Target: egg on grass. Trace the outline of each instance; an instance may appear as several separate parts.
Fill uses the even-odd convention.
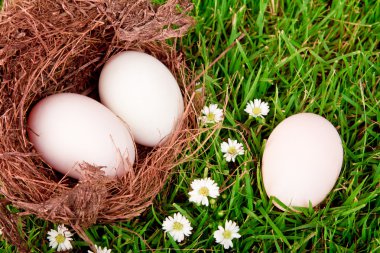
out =
[[[264,150],[262,161],[262,170],[264,187],[266,192],[269,197],[273,196],[289,207],[308,207],[310,202],[313,207],[322,202],[333,188],[337,180],[341,170],[343,159],[343,149],[340,137],[334,126],[327,120],[321,116],[311,113],[300,113],[289,117],[281,122],[273,131],[269,137]],[[274,203],[278,208],[283,209],[275,200]]]

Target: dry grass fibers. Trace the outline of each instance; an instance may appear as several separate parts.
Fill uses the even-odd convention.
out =
[[[109,223],[120,220],[130,219],[139,215],[146,209],[163,186],[170,171],[180,160],[180,155],[188,145],[196,129],[194,107],[191,102],[194,85],[185,85],[189,79],[182,54],[176,51],[175,46],[167,44],[166,39],[183,36],[194,21],[187,15],[192,6],[186,1],[170,0],[164,5],[156,6],[145,0],[14,0],[5,2],[0,15],[0,139],[0,192],[5,198],[1,199],[0,212],[0,221],[4,234],[9,242],[23,250],[22,235],[17,227],[19,216],[32,214],[49,221],[70,225],[78,231],[96,223]],[[28,139],[26,121],[29,110],[36,102],[49,95],[62,92],[73,92],[96,97],[97,78],[104,63],[113,55],[124,50],[133,50],[144,51],[156,57],[169,67],[181,85],[185,100],[186,112],[176,131],[163,146],[153,149],[138,147],[138,159],[134,166],[134,170],[121,179],[111,179],[103,176],[95,169],[88,165],[83,165],[88,173],[85,179],[79,183],[69,178],[63,178],[46,165],[35,151]],[[8,211],[9,203],[23,211],[16,215]]]

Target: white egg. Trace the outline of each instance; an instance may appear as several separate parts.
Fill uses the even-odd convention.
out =
[[[97,101],[82,95],[70,93],[63,93],[50,96],[38,102],[32,109],[28,118],[28,135],[31,142],[46,163],[56,170],[73,178],[80,179],[82,174],[80,164],[85,162],[95,166],[101,166],[106,175],[112,177],[124,175],[131,167],[135,158],[135,148],[133,140],[125,123],[116,116],[107,108]]]
[[[264,186],[268,196],[275,196],[286,205],[290,207],[308,207],[310,202],[314,207],[322,202],[334,186],[341,170],[343,159],[343,150],[341,140],[337,131],[329,121],[318,115],[310,113],[301,113],[292,116],[281,122],[273,131],[270,135],[266,144],[262,161],[262,169]],[[281,209],[282,209],[277,203],[273,203]]]
[[[154,57],[144,53],[132,51],[126,51],[113,56],[104,66],[101,73],[99,83],[99,93],[101,102],[109,108],[127,123],[136,142],[143,145],[152,147],[162,143],[174,130],[184,111],[184,104],[180,89],[176,80],[167,67]]]

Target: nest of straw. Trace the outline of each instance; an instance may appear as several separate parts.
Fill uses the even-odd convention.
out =
[[[4,197],[1,201],[0,210],[1,214],[0,219],[4,234],[10,242],[20,248],[24,248],[17,226],[19,216],[32,214],[49,221],[71,225],[77,232],[96,223],[111,223],[116,221],[130,219],[139,215],[150,205],[163,186],[171,170],[179,161],[179,157],[191,140],[191,129],[195,129],[195,115],[191,100],[194,85],[187,85],[189,79],[183,55],[176,50],[175,38],[168,44],[167,39],[183,36],[194,21],[187,15],[192,7],[187,1],[170,0],[163,5],[155,6],[147,0],[65,0],[15,0],[4,2],[3,9],[0,13],[0,141],[0,192]],[[88,175],[84,180],[77,182],[69,178],[63,178],[45,164],[28,140],[26,121],[28,113],[33,105],[44,97],[60,92],[72,92],[91,96],[96,92],[97,80],[103,65],[112,55],[125,50],[134,50],[147,52],[162,61],[174,74],[181,86],[185,102],[186,112],[176,130],[165,144],[158,148],[150,149],[138,147],[138,158],[134,166],[134,171],[119,179],[111,179],[97,174],[98,170],[85,165]],[[9,213],[9,203],[23,211],[16,214]]]

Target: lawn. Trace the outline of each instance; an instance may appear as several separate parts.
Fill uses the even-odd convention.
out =
[[[141,251],[174,252],[178,251],[223,252],[223,247],[215,242],[213,232],[227,220],[233,220],[240,228],[241,238],[233,240],[233,252],[380,252],[380,85],[379,43],[380,29],[380,1],[370,1],[274,0],[268,1],[219,0],[211,1],[193,0],[196,24],[180,42],[180,49],[186,55],[188,65],[196,74],[206,70],[197,85],[204,88],[205,105],[217,104],[224,109],[224,122],[211,135],[211,130],[203,134],[192,145],[193,151],[198,150],[189,161],[175,168],[165,188],[157,197],[153,205],[137,219],[109,225],[96,225],[87,230],[87,235],[98,245],[109,248],[114,252],[137,252]],[[281,211],[275,207],[264,191],[261,169],[261,160],[266,141],[273,129],[284,119],[299,112],[311,112],[323,116],[333,124],[340,134],[344,150],[344,159],[341,173],[333,189],[323,203],[314,208],[304,208],[298,213]],[[35,252],[54,252],[48,245],[47,232],[57,225],[32,217],[26,217],[24,221],[28,239],[28,246]],[[221,188],[221,194],[208,208],[189,202],[190,185],[193,180],[210,176]],[[178,212],[188,218],[193,228],[192,234],[179,244],[161,229],[164,218]],[[219,146],[230,137],[244,144],[245,154],[238,157],[235,162],[226,162]],[[270,113],[263,119],[251,119],[244,110],[248,101],[259,98],[269,103]],[[78,235],[74,235],[73,252],[87,252],[88,246]],[[0,245],[1,252],[14,252],[15,248],[1,240]],[[209,65],[233,43],[236,43],[213,66]],[[206,145],[198,149],[203,140]]]

